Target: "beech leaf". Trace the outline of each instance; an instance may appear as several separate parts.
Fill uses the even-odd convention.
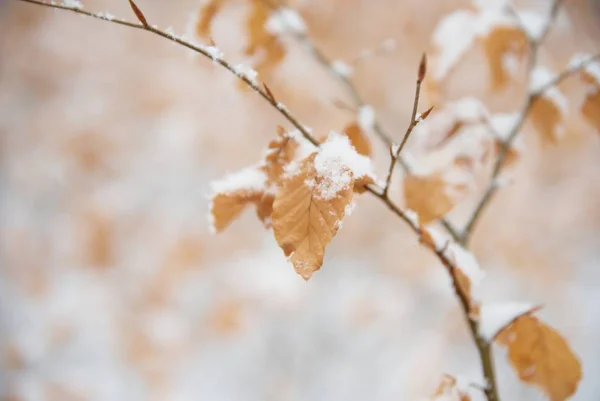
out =
[[[322,197],[320,193],[319,179],[314,164],[314,160],[317,154],[313,153],[302,162],[298,172],[294,175],[284,180],[283,185],[277,194],[273,205],[272,224],[275,237],[278,243],[293,264],[297,273],[307,280],[322,266],[325,249],[337,232],[341,221],[345,215],[347,206],[351,205],[353,190],[352,186],[341,189],[334,198]]]
[[[553,328],[545,324],[535,317],[530,315],[523,315],[501,331],[496,338],[497,343],[508,348],[508,356],[511,364],[517,373],[521,381],[537,386],[548,396],[551,401],[564,401],[576,392],[579,383],[582,377],[581,365],[579,360],[563,337]]]

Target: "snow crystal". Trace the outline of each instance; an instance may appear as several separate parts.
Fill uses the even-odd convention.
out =
[[[101,11],[103,12],[98,12],[94,14],[97,17],[104,20],[111,21],[115,19],[115,16],[112,14],[107,12]]]
[[[332,132],[328,137],[326,142],[322,145],[319,152],[315,158],[314,163],[317,174],[317,176],[323,180],[319,183],[319,193],[321,198],[326,199],[332,199],[341,191],[349,187],[353,178],[360,178],[365,176],[372,175],[373,167],[370,159],[362,155],[358,154],[351,144],[347,136]]]
[[[453,242],[448,248],[448,254],[454,262],[457,268],[458,268],[470,279],[472,291],[473,294],[473,289],[479,285],[483,279],[484,275],[484,271],[482,270],[473,254],[468,251],[461,246]]]
[[[280,8],[269,17],[265,24],[265,29],[269,32],[276,35],[289,31],[296,33],[303,33],[307,30],[306,25],[302,17],[295,11],[289,8]]]
[[[360,107],[358,114],[358,124],[363,130],[368,131],[372,129],[374,125],[375,121],[375,112],[373,107],[369,105],[364,105]]]
[[[593,56],[589,54],[578,53],[572,57],[569,63],[569,69],[575,69],[580,68],[581,64],[588,63],[583,69],[585,72],[596,80],[596,82],[600,84],[600,60],[589,62]]]
[[[258,86],[258,83],[257,78],[258,74],[256,70],[255,70],[250,66],[246,64],[238,64],[233,67],[233,69],[236,75],[242,78],[245,78],[250,81],[253,85]]]
[[[211,187],[212,193],[217,194],[222,194],[233,193],[240,190],[253,191],[262,191],[265,189],[265,185],[267,178],[264,172],[253,166],[252,167],[248,167],[237,172],[229,174],[221,180],[212,182]]]
[[[222,59],[224,55],[223,53],[218,47],[214,46],[203,46],[203,50],[211,57],[213,61],[217,61]],[[248,77],[253,83],[256,78],[257,73],[253,69],[254,73],[253,78]],[[237,74],[237,69],[236,72]]]
[[[353,71],[353,67],[349,65],[343,61],[339,60],[336,60],[332,62],[330,66],[333,71],[337,74],[343,77],[348,77],[352,75]]]
[[[62,5],[68,7],[79,9],[83,9],[83,7],[82,3],[78,0],[63,0]]]
[[[518,317],[532,310],[533,306],[529,303],[511,302],[506,302],[502,303],[497,303],[483,304],[480,309],[479,332],[480,337],[489,342],[493,341],[496,334]]]
[[[548,69],[544,67],[536,67],[532,72],[529,88],[532,93],[535,93],[541,90],[557,76]],[[543,96],[547,98],[557,105],[562,112],[565,113],[568,107],[568,102],[566,97],[554,86],[544,90]]]

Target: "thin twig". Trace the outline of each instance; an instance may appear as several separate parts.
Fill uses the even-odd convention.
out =
[[[508,152],[517,136],[523,127],[526,120],[537,98],[541,96],[552,87],[571,75],[585,67],[581,65],[571,68],[558,76],[553,80],[542,87],[534,91],[529,89],[533,74],[538,62],[539,50],[549,31],[551,26],[557,15],[563,0],[555,0],[552,4],[549,16],[540,34],[537,38],[531,36],[525,27],[514,9],[510,8],[506,9],[514,16],[518,26],[523,31],[527,38],[528,42],[528,59],[526,85],[529,91],[518,118],[506,139],[500,142],[500,148],[492,170],[490,181],[486,190],[474,209],[461,234],[460,241],[461,245],[467,245],[470,239],[476,224],[479,220],[485,208],[489,204],[499,187],[498,182],[498,178],[504,165]]]
[[[314,58],[319,63],[331,74],[345,86],[352,99],[356,106],[360,108],[366,104],[349,75],[341,73],[339,69],[335,67],[335,61],[329,58],[323,51],[318,48],[310,37],[304,32],[292,29],[289,29],[292,35]],[[387,147],[391,149],[395,144],[392,136],[387,133],[380,122],[375,115],[372,128],[374,132]],[[455,227],[447,219],[443,218],[439,221],[444,228],[455,241],[459,241],[461,235]],[[409,163],[400,155],[391,164],[392,167],[399,165],[406,173],[410,173],[412,169]],[[276,10],[283,7],[290,8],[281,0],[262,0],[266,5]],[[407,138],[406,133],[403,139],[403,143]],[[411,120],[411,125],[415,116]],[[391,173],[388,172],[388,178]]]
[[[298,120],[280,103],[276,100],[270,90],[261,88],[256,82],[250,79],[244,74],[240,74],[236,68],[215,54],[214,49],[201,45],[197,45],[147,24],[139,24],[115,18],[108,18],[103,15],[86,11],[80,8],[48,3],[38,0],[16,0],[46,7],[65,10],[98,19],[150,32],[194,51],[212,60],[231,72],[243,81],[263,98],[297,129],[303,136],[315,146],[319,146],[318,142]],[[455,292],[459,299],[462,310],[477,348],[487,385],[484,390],[488,401],[499,401],[493,363],[493,356],[491,350],[491,344],[483,339],[478,334],[479,330],[478,321],[470,315],[470,296],[462,290],[455,273],[457,268],[446,253],[446,247],[439,249],[433,249],[434,253],[450,274]],[[424,233],[417,222],[391,200],[386,191],[373,185],[367,185],[367,191],[380,200],[397,216],[404,221],[417,236],[421,237]],[[521,118],[502,147],[498,159],[494,177],[496,177],[501,168],[506,150],[522,125],[528,111],[524,111]],[[560,75],[556,80],[556,83],[584,68],[587,64],[583,63]],[[528,101],[524,110],[528,110],[537,96],[541,96],[546,88],[544,87],[528,97]],[[411,125],[415,122],[418,97],[416,96]],[[588,63],[600,57],[596,55]],[[487,201],[481,201],[481,205],[486,205]],[[530,59],[535,63],[535,55]],[[406,140],[409,135],[405,135]]]
[[[411,117],[409,124],[401,142],[398,146],[392,146],[390,149],[390,154],[391,158],[385,183],[383,190],[383,195],[387,197],[394,169],[394,168],[409,137],[416,125],[431,112],[432,108],[428,109],[422,116],[417,117],[417,113],[419,102],[421,87],[423,81],[426,73],[426,55],[423,54],[420,64],[418,73]]]
[[[107,18],[105,15],[88,11],[81,8],[45,2],[40,0],[16,0],[23,2],[34,4],[51,8],[69,11],[97,19],[142,30],[147,31],[199,53],[228,70],[242,80],[280,113],[284,117],[310,142],[317,147],[319,143],[297,119],[288,111],[286,107],[275,99],[270,92],[260,87],[258,83],[250,79],[244,74],[240,74],[236,67],[226,61],[221,57],[212,52],[210,47],[192,43],[173,34],[160,30],[156,26],[130,22],[119,18]]]

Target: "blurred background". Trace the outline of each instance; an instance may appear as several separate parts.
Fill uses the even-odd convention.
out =
[[[10,0],[0,1],[0,400],[129,400],[262,400],[427,400],[444,372],[480,383],[478,358],[444,269],[419,245],[415,236],[372,197],[364,196],[327,251],[324,267],[308,283],[298,277],[271,236],[249,211],[223,235],[210,235],[207,222],[209,182],[257,161],[282,118],[255,94],[240,89],[232,75],[182,48],[145,32]],[[567,338],[583,362],[584,377],[574,401],[600,399],[600,197],[600,135],[579,115],[584,89],[577,77],[560,86],[570,100],[566,134],[555,146],[542,143],[529,124],[523,132],[525,154],[511,172],[513,183],[499,192],[474,233],[473,250],[486,272],[485,299],[525,301],[545,306],[540,315]],[[297,0],[291,4],[301,13],[316,44],[333,59],[348,60],[392,37],[397,50],[359,63],[352,77],[387,129],[399,138],[409,118],[416,67],[422,52],[431,49],[431,35],[442,16],[469,5],[466,1],[371,0]],[[266,80],[278,99],[320,135],[342,127],[355,117],[335,105],[335,100],[352,101],[345,90],[291,38],[284,39],[286,57]],[[558,18],[542,54],[542,61],[555,72],[563,68],[573,53],[600,51],[600,3],[596,0],[569,0]],[[518,83],[500,93],[490,93],[480,49],[469,53],[447,86],[447,98],[475,95],[501,112],[519,108],[524,89]],[[244,21],[249,1],[232,0],[213,22],[213,37],[231,62],[246,62]],[[149,21],[184,34],[202,4],[194,0],[138,0]],[[520,383],[506,362],[505,352],[498,348],[495,354],[503,400],[544,400],[539,392]],[[85,8],[134,19],[126,0],[84,0]],[[463,222],[477,198],[476,192],[449,215],[454,222]],[[372,137],[379,174],[383,177],[389,152]],[[517,2],[519,8],[546,10],[548,1]],[[396,183],[394,197],[401,199],[401,182]]]

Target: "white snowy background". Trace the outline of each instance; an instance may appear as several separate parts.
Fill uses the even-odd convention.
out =
[[[177,46],[146,33],[10,0],[0,1],[0,400],[119,400],[295,401],[422,400],[432,393],[444,372],[472,382],[481,382],[478,359],[444,269],[421,247],[412,233],[377,201],[365,195],[327,251],[324,267],[307,283],[296,275],[271,236],[249,212],[220,237],[209,234],[207,219],[209,182],[255,162],[282,119],[257,96],[240,90],[231,74]],[[523,302],[545,306],[539,315],[563,333],[583,362],[584,377],[574,401],[600,399],[600,226],[600,135],[580,119],[581,86],[575,79],[562,86],[570,101],[565,138],[556,146],[542,145],[529,125],[524,132],[524,156],[511,174],[513,183],[501,191],[484,216],[473,240],[474,253],[487,273],[483,293],[486,300]],[[355,82],[390,132],[400,136],[409,117],[415,69],[439,19],[467,2],[399,0],[295,1],[318,45],[335,59],[346,60],[390,37],[396,41],[396,52],[363,63],[354,73]],[[268,85],[304,123],[323,134],[348,122],[348,113],[334,106],[334,99],[347,99],[347,92],[290,39],[286,58]],[[558,18],[543,61],[556,71],[576,52],[598,52],[600,18],[597,1],[573,0]],[[486,93],[486,68],[481,58],[470,56],[454,79],[452,91],[480,96],[508,113],[518,107],[519,90],[492,97]],[[236,0],[215,22],[215,38],[230,61],[242,62],[244,2]],[[184,33],[198,1],[138,0],[151,22]],[[495,350],[502,400],[544,400],[540,392],[518,382],[501,349]],[[125,0],[86,0],[85,7],[134,19]],[[475,197],[464,202],[452,215],[458,222],[471,209]],[[379,173],[384,174],[388,151],[376,144]],[[548,2],[518,3],[534,11]]]

